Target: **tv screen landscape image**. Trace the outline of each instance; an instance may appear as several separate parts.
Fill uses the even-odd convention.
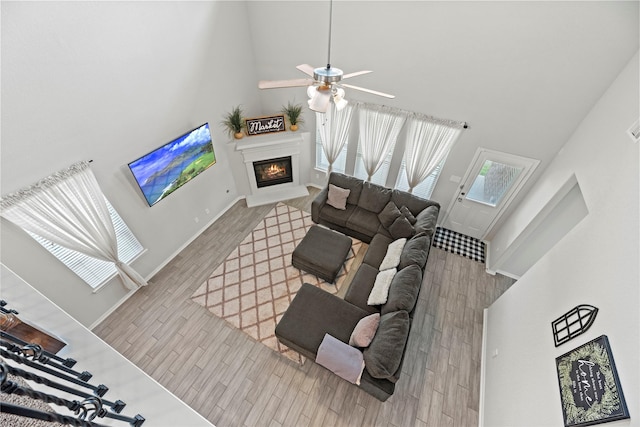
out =
[[[213,165],[216,161],[208,122],[207,122],[132,162],[128,165],[148,204],[152,206]]]

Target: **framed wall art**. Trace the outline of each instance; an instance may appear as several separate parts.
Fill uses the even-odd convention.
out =
[[[603,335],[556,358],[556,362],[560,391],[564,422],[565,427],[574,426],[588,426],[617,420],[630,418],[607,336]]]

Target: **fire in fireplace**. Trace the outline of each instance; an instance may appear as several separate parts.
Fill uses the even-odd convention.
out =
[[[259,188],[291,182],[293,182],[291,156],[272,159],[253,162],[253,165],[258,189]]]

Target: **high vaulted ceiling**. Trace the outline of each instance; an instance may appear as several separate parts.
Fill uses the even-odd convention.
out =
[[[638,2],[593,1],[471,2],[445,1],[336,1],[333,6],[331,64],[347,73],[364,69],[374,70],[371,74],[352,79],[350,83],[395,94],[394,101],[348,90],[347,98],[383,104],[444,118],[467,121],[470,126],[450,156],[434,196],[447,204],[457,185],[447,179],[452,175],[462,176],[477,148],[481,146],[542,160],[537,177],[639,47]],[[266,2],[250,0],[247,7],[259,79],[282,79],[304,77],[295,67],[298,63],[308,63],[318,67],[326,65],[329,1]],[[276,109],[288,100],[306,100],[305,88],[266,90],[262,95],[264,111]]]

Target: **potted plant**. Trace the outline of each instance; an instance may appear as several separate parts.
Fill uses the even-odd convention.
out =
[[[243,130],[246,126],[243,116],[242,110],[240,106],[236,106],[228,113],[226,115],[221,123],[223,125],[226,127],[229,137],[233,137],[236,139],[241,139],[244,135]]]
[[[302,104],[293,104],[290,102],[288,102],[287,106],[284,106],[281,111],[283,113],[288,117],[290,124],[290,130],[295,132],[298,128],[298,124],[302,124],[304,122],[304,118],[301,116],[302,112]]]

